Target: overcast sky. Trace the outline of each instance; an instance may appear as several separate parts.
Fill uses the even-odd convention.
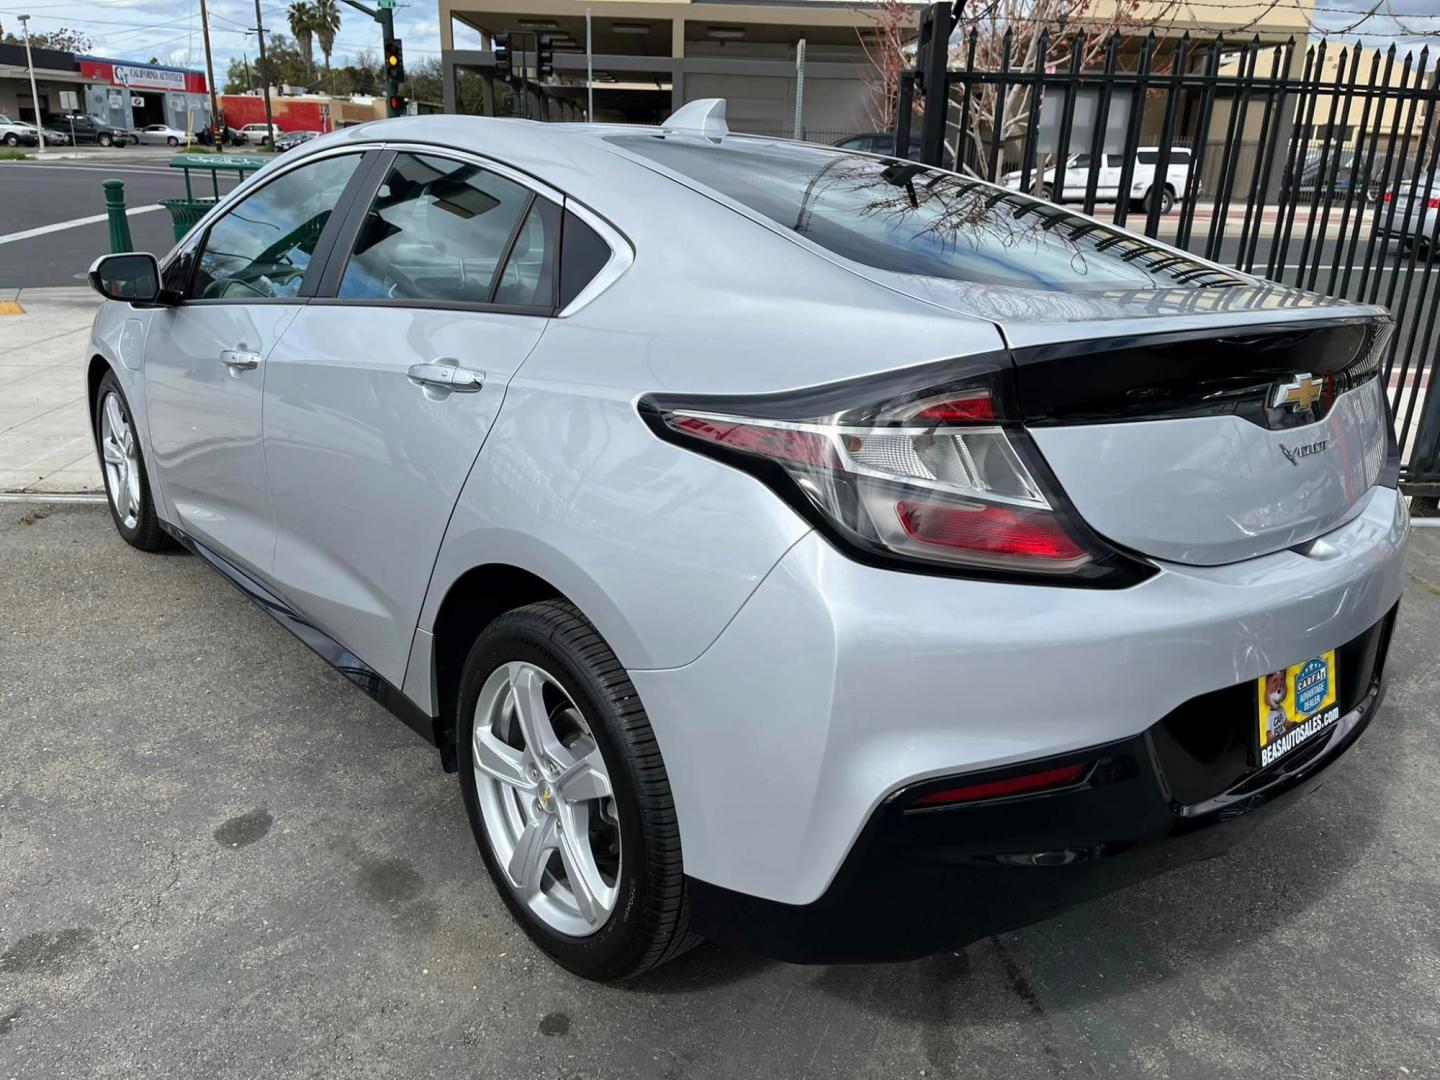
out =
[[[8,31],[19,31],[16,14],[29,13],[35,32],[70,27],[91,37],[94,54],[144,62],[153,56],[166,63],[201,69],[205,61],[196,0],[0,0],[0,24]],[[1395,42],[1403,46],[1423,42],[1426,31],[1440,35],[1440,0],[1315,0],[1316,31],[1340,32],[1363,20],[1359,28],[1346,35],[1383,47]],[[255,13],[253,0],[207,0],[218,81],[223,83],[229,60],[242,54],[255,55]],[[432,0],[415,0],[396,9],[396,26],[408,56],[416,59],[439,54],[438,5]],[[342,24],[331,63],[344,64],[362,49],[380,50],[379,26],[364,15],[341,2]],[[266,27],[288,33],[284,2],[260,0]],[[479,39],[460,43],[475,48]],[[1298,0],[1274,0],[1289,5]]]

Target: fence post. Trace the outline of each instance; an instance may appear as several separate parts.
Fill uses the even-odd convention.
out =
[[[900,76],[897,99],[896,123],[892,155],[902,160],[908,159],[910,155],[910,136],[912,123],[914,76],[912,72],[902,71]]]
[[[115,179],[106,179],[103,183],[106,211],[108,216],[110,247],[112,253],[130,252],[134,250],[125,209],[123,180]]]
[[[916,59],[916,79],[918,88],[923,92],[924,108],[920,154],[920,161],[931,166],[941,166],[949,106],[948,61],[949,37],[954,24],[952,4],[948,2],[931,3],[922,15]]]

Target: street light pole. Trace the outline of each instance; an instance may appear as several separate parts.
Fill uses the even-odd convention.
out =
[[[24,14],[17,16],[21,23],[24,41],[32,100],[32,105],[38,142],[37,153],[43,157],[45,150],[45,139],[35,78],[28,31],[28,23],[31,15]]]
[[[586,11],[586,48],[587,70],[587,122],[595,123],[593,91],[593,60],[591,8],[587,6]]]

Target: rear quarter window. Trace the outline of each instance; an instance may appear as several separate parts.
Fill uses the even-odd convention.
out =
[[[728,197],[835,254],[881,270],[983,284],[1055,291],[1090,292],[1247,284],[1246,280],[1155,244],[1141,236],[1085,218],[1014,191],[914,163],[865,157],[834,148],[742,137],[715,140],[676,134],[612,135],[607,141]]]

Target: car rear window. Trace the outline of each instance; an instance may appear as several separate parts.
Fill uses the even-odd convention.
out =
[[[1245,280],[1135,235],[1012,191],[913,163],[883,160],[806,144],[738,137],[715,139],[659,133],[609,136],[608,141],[732,199],[838,255],[881,270],[977,283],[1047,290],[1088,292],[1245,284]]]

